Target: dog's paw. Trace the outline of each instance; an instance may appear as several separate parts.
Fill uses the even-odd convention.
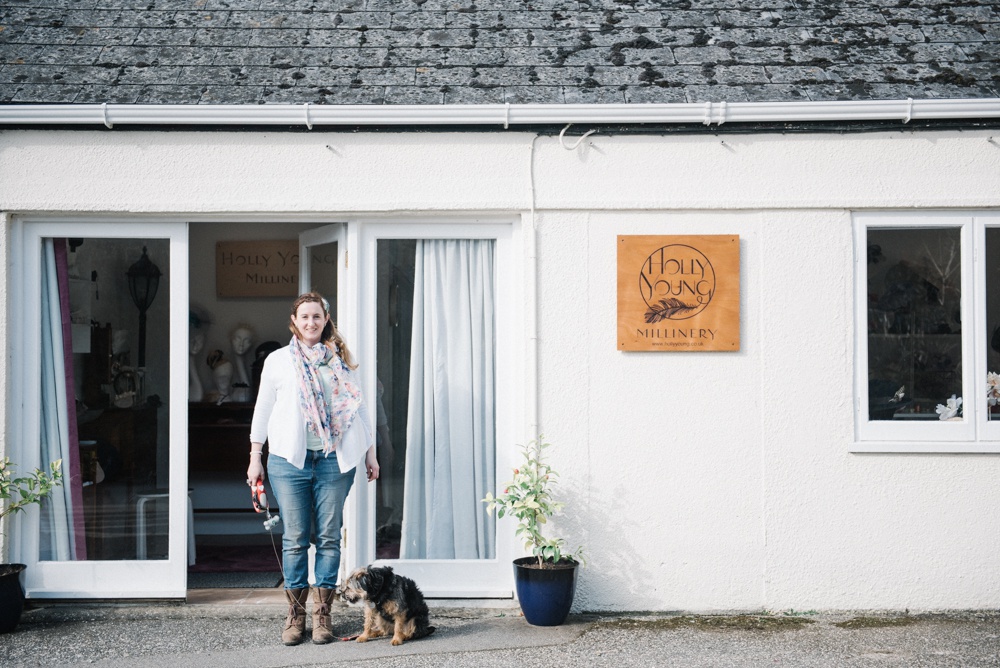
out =
[[[361,643],[367,642],[369,640],[369,636],[366,634],[362,634],[357,637],[356,642]]]
[[[394,636],[391,641],[391,645],[395,646],[402,645],[404,641],[402,638]]]

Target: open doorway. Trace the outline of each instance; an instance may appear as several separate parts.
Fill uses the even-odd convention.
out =
[[[264,525],[265,516],[253,510],[245,473],[248,461],[250,424],[263,361],[269,353],[289,343],[288,308],[299,291],[299,233],[319,226],[311,223],[196,223],[189,226],[190,249],[188,435],[189,484],[192,498],[196,560],[188,569],[188,589],[281,587],[281,522],[269,530]],[[312,288],[327,296],[336,314],[336,246],[312,249]],[[279,513],[269,486],[265,481],[265,491],[272,504],[271,513]]]

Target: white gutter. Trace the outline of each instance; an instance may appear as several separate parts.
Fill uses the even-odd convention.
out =
[[[104,125],[109,128],[119,125],[188,125],[221,126],[231,125],[321,126],[424,126],[501,125],[505,128],[518,125],[613,124],[690,124],[721,125],[728,122],[776,123],[787,122],[842,121],[930,120],[1000,118],[1000,98],[977,99],[914,99],[881,101],[668,103],[658,104],[563,104],[433,105],[323,105],[309,104],[221,105],[132,105],[128,104],[0,105],[0,125]]]

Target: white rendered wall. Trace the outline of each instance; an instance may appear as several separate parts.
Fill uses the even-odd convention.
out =
[[[550,442],[569,512],[557,524],[572,542],[584,542],[589,566],[581,572],[577,608],[592,610],[671,610],[893,608],[994,608],[1000,606],[1000,516],[1000,455],[864,455],[847,452],[853,440],[853,257],[850,211],[859,209],[1000,208],[1000,150],[983,132],[814,135],[590,137],[579,151],[565,151],[553,136],[534,142],[538,275],[540,425]],[[23,214],[179,214],[194,220],[322,220],[473,212],[530,212],[532,135],[519,133],[387,134],[68,132],[15,131],[0,134],[0,212]],[[616,234],[740,234],[742,350],[738,353],[621,353],[615,347]],[[5,267],[12,262],[9,246],[1,245]]]
[[[109,212],[272,212],[313,213],[460,210],[527,210],[529,203],[530,134],[347,134],[184,132],[5,131],[0,136],[0,207],[10,211]],[[536,159],[537,205],[540,210],[659,209],[704,209],[985,207],[997,205],[1000,149],[984,132],[787,135],[627,137],[590,136],[576,152],[562,149],[556,136],[538,139]]]

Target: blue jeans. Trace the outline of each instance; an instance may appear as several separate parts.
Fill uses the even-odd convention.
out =
[[[283,528],[282,546],[283,568],[286,589],[308,588],[308,549],[311,541],[316,544],[315,573],[315,587],[336,588],[340,564],[341,534],[344,504],[354,480],[355,470],[340,474],[336,454],[325,457],[321,451],[307,451],[304,468],[298,469],[279,456],[271,456],[268,461],[268,470],[271,487],[278,503]]]

